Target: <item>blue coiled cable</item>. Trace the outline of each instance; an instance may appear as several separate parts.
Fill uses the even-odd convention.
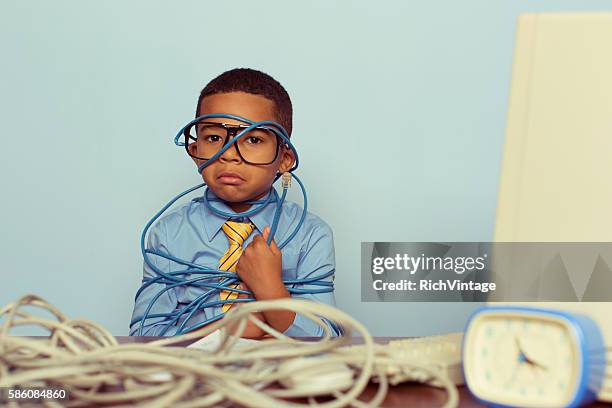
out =
[[[166,210],[182,197],[207,185],[203,183],[186,190],[175,197],[153,216],[145,226],[141,235],[141,251],[145,262],[158,276],[151,278],[147,277],[143,279],[143,284],[136,294],[135,299],[148,287],[154,284],[162,284],[166,286],[153,297],[143,315],[132,319],[130,325],[140,321],[138,335],[142,337],[146,319],[170,318],[161,333],[162,336],[186,314],[185,318],[174,335],[180,335],[199,328],[222,318],[224,313],[217,315],[195,325],[185,328],[186,324],[196,312],[205,308],[218,306],[228,303],[236,303],[254,301],[254,297],[223,300],[208,300],[221,290],[233,291],[242,294],[252,295],[252,292],[230,287],[240,281],[235,273],[212,268],[175,257],[170,254],[151,249],[147,249],[145,243],[147,232]],[[295,237],[302,225],[306,216],[308,203],[305,187],[299,178],[291,172],[298,168],[299,161],[297,151],[291,142],[285,129],[278,123],[271,121],[254,122],[236,115],[224,114],[212,114],[199,116],[180,129],[173,141],[178,146],[185,146],[179,139],[188,127],[195,123],[208,118],[230,118],[250,124],[224,145],[222,149],[198,167],[199,175],[211,163],[233,146],[235,142],[256,127],[263,127],[274,132],[293,151],[296,161],[294,165],[289,171],[300,187],[303,197],[303,211],[300,219],[290,235],[278,246],[281,250]],[[210,210],[223,217],[247,217],[257,213],[271,203],[278,202],[267,242],[268,246],[275,235],[289,185],[284,184],[281,197],[272,185],[265,199],[243,202],[252,206],[249,210],[239,213],[229,213],[214,207],[213,202],[222,200],[209,198],[207,187],[201,199]],[[166,292],[180,286],[190,286],[200,288],[203,292],[189,303],[178,310],[166,313],[150,313],[155,302]],[[290,294],[313,294],[333,292],[333,282],[322,281],[332,275],[333,271],[318,276],[304,279],[283,280]],[[168,272],[163,272],[151,260],[149,255],[155,255],[185,266],[186,269]],[[294,286],[306,284],[320,287],[322,289],[301,289]],[[187,279],[186,275],[196,275],[196,277]],[[274,180],[275,183],[281,175],[279,173]]]

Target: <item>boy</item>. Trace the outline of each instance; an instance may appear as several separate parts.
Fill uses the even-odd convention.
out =
[[[264,209],[249,217],[230,219],[221,216],[210,210],[201,198],[197,198],[162,217],[149,231],[148,248],[158,250],[200,265],[236,272],[242,282],[240,288],[251,291],[257,301],[291,297],[282,280],[291,279],[306,279],[329,273],[324,281],[333,282],[335,263],[332,231],[327,224],[315,215],[308,213],[296,236],[280,251],[276,242],[283,242],[294,229],[302,214],[302,208],[294,203],[285,201],[274,240],[268,246],[266,242],[276,208],[277,202],[268,203]],[[269,120],[281,123],[290,137],[292,129],[292,105],[289,96],[281,84],[265,73],[250,69],[242,68],[228,71],[209,82],[201,92],[196,111],[196,117],[216,113],[233,114],[256,122]],[[283,173],[291,168],[295,160],[292,150],[277,142],[275,160],[269,164],[252,164],[246,162],[239,148],[233,145],[201,172],[209,190],[209,198],[222,200],[214,202],[215,207],[223,211],[235,213],[246,211],[252,206],[244,202],[263,198],[268,194],[277,172]],[[321,336],[323,329],[303,316],[284,310],[261,312],[256,316],[278,331],[290,336]],[[188,304],[203,293],[204,289],[182,285],[167,291],[156,300],[148,314],[173,312]],[[184,314],[179,321],[168,328],[169,316],[146,319],[143,335],[150,336],[174,334],[188,314]],[[141,317],[156,294],[165,288],[165,284],[153,284],[141,292],[136,301],[132,318]],[[191,317],[184,327],[188,327],[216,316],[239,304],[208,307],[200,310]],[[151,256],[151,260],[164,272],[181,270],[186,267],[157,256]],[[292,296],[335,305],[333,292]],[[197,166],[205,162],[196,142],[188,146],[188,152]],[[242,337],[261,338],[265,333],[250,321]],[[222,118],[208,118],[207,122],[223,123],[225,127],[245,124],[237,120]],[[141,324],[139,319],[130,326],[130,335],[137,335]],[[158,275],[145,263],[144,277],[154,278]],[[227,299],[229,292],[217,292],[211,300]],[[294,286],[301,289],[318,289],[322,287],[305,284]],[[236,230],[243,235],[236,240]],[[227,137],[223,144],[236,134]],[[328,324],[333,333],[336,329]]]

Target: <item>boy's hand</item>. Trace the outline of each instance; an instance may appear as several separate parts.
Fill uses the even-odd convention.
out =
[[[256,298],[265,297],[265,293],[276,292],[280,286],[284,286],[281,279],[282,267],[282,255],[280,250],[273,239],[268,247],[266,242],[270,232],[270,227],[265,227],[262,235],[256,235],[252,241],[243,251],[237,264],[236,271],[241,280],[249,287],[254,294]]]
[[[236,272],[245,285],[253,292],[255,298],[260,301],[273,299],[288,298],[292,297],[282,281],[282,254],[273,239],[268,247],[266,242],[270,232],[270,227],[265,227],[262,235],[257,235],[244,250],[238,261]],[[263,312],[263,319],[272,327],[282,333],[295,321],[295,312],[287,310],[268,310]]]

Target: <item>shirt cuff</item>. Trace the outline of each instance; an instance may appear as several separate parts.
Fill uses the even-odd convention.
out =
[[[298,313],[295,314],[294,322],[282,333],[285,335],[291,337],[323,337],[325,333],[324,329],[308,318]],[[336,325],[325,319],[323,320],[329,328],[332,336],[337,336],[341,334]]]

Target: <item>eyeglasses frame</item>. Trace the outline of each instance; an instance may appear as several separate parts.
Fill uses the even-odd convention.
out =
[[[281,146],[287,146],[279,135],[275,133],[271,127],[263,126],[258,126],[254,128],[250,125],[223,123],[225,122],[217,122],[199,121],[191,124],[185,128],[184,134],[185,138],[194,139],[189,134],[190,130],[194,127],[201,124],[218,125],[224,128],[226,132],[226,135],[221,149],[231,142],[231,138],[232,134],[236,135],[234,143],[232,143],[241,159],[246,163],[256,165],[268,165],[274,163],[278,157],[278,154]],[[245,159],[238,146],[238,140],[242,135],[247,133],[244,130],[238,134],[238,129],[246,129],[250,127],[249,132],[256,129],[262,129],[272,131],[276,138],[277,145],[274,158],[270,162],[264,163],[256,163]],[[185,147],[188,154],[191,157],[202,160],[210,160],[210,158],[206,158],[194,156],[189,152],[188,143],[185,143]]]
[[[295,147],[292,143],[287,132],[282,125],[274,121],[266,120],[258,122],[254,122],[249,119],[237,115],[222,113],[214,113],[199,116],[192,120],[178,131],[174,138],[174,144],[178,146],[183,146],[187,145],[179,140],[183,136],[187,128],[194,123],[199,122],[209,118],[225,118],[237,120],[251,125],[241,132],[231,140],[218,152],[209,159],[198,166],[198,173],[201,173],[211,162],[215,160],[221,155],[237,140],[246,132],[259,126],[269,126],[272,131],[283,140],[283,145],[292,151],[295,159],[293,166],[287,171],[290,173],[296,170],[299,165],[299,156]],[[280,172],[275,179],[280,178]]]

